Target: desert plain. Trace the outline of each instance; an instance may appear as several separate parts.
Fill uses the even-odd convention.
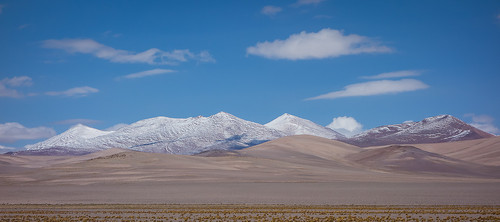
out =
[[[139,152],[121,149],[111,149],[82,156],[34,156],[0,155],[0,202],[4,204],[77,204],[81,203],[104,204],[124,203],[165,204],[329,204],[436,205],[500,205],[500,137],[439,144],[424,144],[361,148],[332,140],[304,135],[283,138],[245,149],[233,151],[211,151],[192,156]]]
[[[286,137],[245,149],[229,151],[220,150],[210,151],[191,156],[140,152],[121,149],[112,149],[81,156],[38,156],[0,155],[0,201],[3,213],[13,209],[38,209],[42,206],[50,206],[54,208],[74,204],[78,206],[125,206],[129,204],[163,205],[204,206],[226,205],[233,206],[318,206],[405,206],[474,206],[478,209],[487,206],[493,219],[498,219],[500,200],[500,137],[439,144],[398,145],[361,148],[337,141],[311,136],[302,135]]]

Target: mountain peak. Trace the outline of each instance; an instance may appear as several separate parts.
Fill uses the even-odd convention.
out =
[[[443,114],[445,115],[440,115],[426,118],[421,121],[424,122],[432,122],[445,120],[452,121],[462,121],[448,114]]]
[[[229,113],[222,111],[220,112],[219,112],[216,114],[212,115],[212,117],[220,117],[218,118],[222,117],[227,118],[231,118],[235,117],[235,116]]]
[[[167,120],[174,119],[176,118],[172,118],[163,116],[156,116],[158,117],[154,117],[138,121],[138,122],[143,121],[162,121]]]
[[[92,127],[90,127],[80,123],[77,124],[72,126],[68,129],[87,129]]]
[[[274,126],[276,126],[292,122],[294,123],[310,121],[287,113],[285,113],[283,114],[265,125],[272,128]]]
[[[71,127],[66,131],[61,134],[72,134],[77,135],[83,137],[92,137],[95,135],[107,134],[105,133],[108,131],[102,131],[82,124],[77,124]]]
[[[322,137],[330,139],[335,139],[344,138],[343,135],[333,130],[317,124],[309,120],[305,119],[286,113],[282,114],[282,115],[268,123],[264,126],[278,130],[284,133],[289,136],[294,135],[310,135]]]
[[[397,144],[437,143],[455,141],[486,138],[494,136],[469,125],[461,120],[450,115],[440,115],[426,118],[421,121],[408,123],[382,126],[371,129],[344,141],[354,145],[365,147],[368,146],[373,146]]]
[[[31,145],[24,146],[29,150],[36,150],[43,149],[46,147],[71,147],[74,149],[78,149],[83,147],[75,147],[74,145],[87,140],[112,133],[112,131],[102,131],[82,124],[78,124],[73,126],[64,132],[60,134],[50,138],[44,141]]]
[[[303,119],[294,115],[292,115],[288,113],[285,113],[283,114],[277,118],[275,119]]]

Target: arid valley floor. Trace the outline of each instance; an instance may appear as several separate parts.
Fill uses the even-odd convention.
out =
[[[390,146],[363,149],[336,141],[310,136],[291,136],[239,151],[212,151],[195,156],[149,153],[112,149],[83,156],[1,156],[1,173],[0,190],[2,203],[149,203],[204,203],[304,204],[500,204],[499,138],[440,144],[424,144],[412,146]],[[483,155],[474,155],[479,149]]]
[[[148,153],[117,149],[111,149],[82,156],[32,156],[0,155],[0,199],[4,213],[13,206],[23,206],[30,209],[38,209],[40,205],[11,205],[18,204],[187,204],[241,204],[245,205],[252,204],[271,206],[267,204],[311,206],[360,205],[366,206],[411,205],[426,206],[430,205],[489,206],[497,220],[500,212],[500,137],[439,144],[425,144],[360,148],[332,140],[311,136],[290,136],[238,151],[211,151],[194,156]]]

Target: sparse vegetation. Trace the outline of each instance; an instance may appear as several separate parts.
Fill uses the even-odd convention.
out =
[[[107,156],[99,157],[92,159],[90,160],[102,160],[111,159],[118,158],[122,159],[126,157],[126,154],[124,153],[118,153],[116,154],[115,154]]]
[[[417,221],[500,221],[500,206],[356,206],[352,205],[346,206],[294,205],[174,205],[135,205],[113,204],[55,205],[27,205],[0,205],[0,221]]]

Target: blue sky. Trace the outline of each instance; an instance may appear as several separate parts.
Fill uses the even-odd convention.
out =
[[[7,147],[21,147],[65,130],[76,123],[82,123],[100,129],[106,129],[120,123],[128,124],[146,118],[161,116],[175,117],[206,116],[225,111],[244,119],[263,124],[286,112],[325,125],[331,124],[333,118],[340,117],[353,129],[360,130],[443,114],[450,114],[499,135],[500,105],[497,98],[500,94],[500,1],[354,1],[314,0],[284,1],[0,1],[0,145]]]

